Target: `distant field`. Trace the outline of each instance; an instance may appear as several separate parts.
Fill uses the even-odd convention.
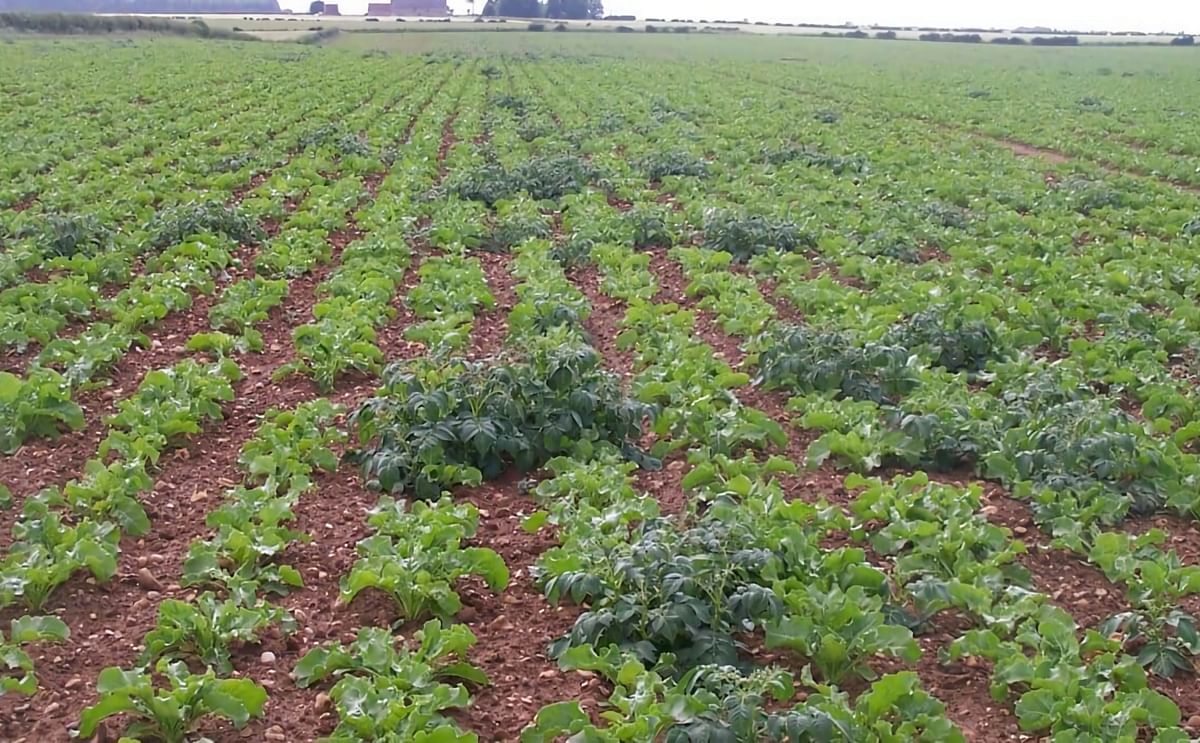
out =
[[[313,29],[338,28],[347,31],[455,31],[474,30],[503,31],[524,30],[530,21],[518,19],[477,23],[473,17],[457,16],[451,18],[450,23],[433,22],[428,19],[410,18],[400,21],[392,17],[382,17],[372,20],[365,16],[345,16],[337,17],[300,15],[268,17],[264,16],[238,16],[223,14],[203,14],[196,16],[160,16],[180,18],[202,18],[213,27],[228,29],[237,28],[269,40],[290,40]],[[735,29],[740,33],[779,35],[819,36],[823,33],[839,34],[856,29],[844,27],[815,27],[781,26],[771,24],[699,22],[685,23],[634,21],[598,21],[561,21],[570,30],[615,31],[623,26],[641,32],[649,25],[664,29],[687,26],[696,31],[706,29]],[[1166,44],[1174,37],[1169,35],[1123,36],[1080,35],[1081,44]],[[999,36],[1032,39],[1039,34],[984,33],[980,36],[986,41]],[[900,39],[916,39],[922,31],[896,31]],[[551,29],[561,22],[538,19]],[[863,27],[863,31],[874,34],[874,29]],[[298,25],[304,27],[304,32],[297,30]]]
[[[169,37],[17,38],[0,45],[0,741],[432,742],[952,743],[1194,741],[1200,730],[1200,162],[1197,51],[1157,47],[1064,49],[693,33],[475,33],[340,34],[326,46]],[[260,32],[300,34],[306,20]]]

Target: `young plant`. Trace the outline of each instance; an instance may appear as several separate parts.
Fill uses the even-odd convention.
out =
[[[28,615],[11,621],[7,639],[0,631],[0,698],[10,692],[31,695],[37,691],[37,681],[33,661],[21,646],[35,642],[65,642],[70,634],[67,625],[58,617],[44,616],[33,617]]]
[[[53,591],[78,571],[87,569],[99,582],[108,581],[116,572],[120,533],[115,524],[84,519],[74,526],[64,523],[61,515],[51,509],[44,499],[30,498],[25,501],[22,517],[13,530],[15,540],[0,567],[0,608],[18,602],[33,610],[40,609]]]
[[[286,611],[263,602],[245,603],[236,599],[219,600],[213,593],[205,592],[191,602],[167,599],[159,607],[157,625],[145,635],[140,663],[147,667],[162,657],[171,660],[195,660],[215,669],[222,677],[232,673],[231,652],[238,645],[258,642],[259,635],[277,623],[285,634],[295,629],[294,619]]]
[[[282,595],[303,585],[302,576],[293,566],[278,563],[277,558],[292,543],[309,539],[308,535],[288,529],[285,524],[294,518],[291,498],[277,497],[261,488],[232,490],[232,502],[209,514],[205,523],[218,531],[212,539],[192,543],[183,566],[183,584],[223,586],[238,596],[252,598],[260,589]]]
[[[469,504],[457,505],[447,497],[432,504],[418,501],[409,508],[405,502],[384,497],[372,511],[369,522],[376,534],[360,542],[358,548],[361,557],[343,581],[341,600],[349,604],[364,589],[377,589],[391,596],[397,605],[402,620],[417,620],[432,616],[448,621],[460,610],[461,601],[453,586],[459,578],[469,575],[481,576],[492,591],[500,592],[508,586],[509,572],[500,556],[491,549],[476,547],[463,548],[461,543],[474,534],[479,518],[477,509]]]
[[[1137,537],[1121,532],[1103,532],[1094,538],[1089,558],[1103,569],[1108,578],[1125,584],[1131,609],[1108,618],[1099,628],[1104,635],[1121,639],[1127,647],[1136,650],[1137,661],[1158,676],[1169,678],[1177,672],[1196,673],[1195,656],[1200,655],[1200,635],[1195,617],[1181,608],[1181,599],[1200,592],[1200,567],[1183,565],[1175,551],[1163,553],[1155,546],[1165,540],[1165,535],[1158,529]]]
[[[305,688],[330,678],[337,679],[329,692],[338,712],[338,724],[332,735],[333,739],[351,741],[401,740],[406,741],[455,741],[474,743],[478,737],[461,730],[454,721],[443,715],[445,710],[466,707],[471,697],[463,684],[452,685],[446,681],[463,681],[476,685],[487,685],[488,679],[482,671],[463,660],[476,639],[465,625],[444,626],[437,620],[429,620],[416,635],[417,647],[411,650],[398,646],[389,631],[371,627],[360,629],[356,640],[348,646],[322,647],[309,652],[297,664],[292,674],[298,687]]]
[[[121,736],[126,739],[154,739],[169,743],[183,743],[202,720],[211,717],[227,718],[239,729],[253,717],[261,716],[268,695],[263,687],[248,679],[218,678],[212,669],[201,675],[191,674],[185,663],[160,661],[155,669],[167,682],[167,687],[158,687],[151,673],[140,670],[127,671],[117,667],[109,667],[100,672],[97,684],[98,702],[82,711],[78,733],[81,738],[88,738],[95,734],[100,724],[110,717],[125,714],[135,719]]]
[[[0,452],[9,455],[14,454],[26,440],[37,437],[56,438],[62,433],[61,429],[76,430],[82,428],[85,422],[82,408],[72,400],[69,386],[60,374],[50,369],[36,368],[24,380],[8,372],[0,372]]]

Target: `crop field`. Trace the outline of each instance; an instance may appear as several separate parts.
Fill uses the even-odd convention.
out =
[[[712,743],[750,741],[1186,741],[1200,736],[1200,395],[1200,124],[1194,51],[1170,49],[1028,49],[845,40],[513,33],[343,36],[330,47],[188,40],[19,39],[0,48],[0,740],[539,741]]]

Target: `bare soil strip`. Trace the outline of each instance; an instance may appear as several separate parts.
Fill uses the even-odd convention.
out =
[[[1129,176],[1152,179],[1181,191],[1200,195],[1200,186],[1180,180],[1166,177],[1149,171],[1128,168],[1105,160],[1074,158],[1058,150],[1040,147],[1010,138],[994,137],[978,132],[973,132],[972,136],[978,137],[1007,148],[1019,157],[1037,157],[1056,165],[1068,164],[1076,160],[1094,164],[1109,174]]]

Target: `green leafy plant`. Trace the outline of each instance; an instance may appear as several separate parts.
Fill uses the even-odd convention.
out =
[[[860,344],[844,334],[824,332],[805,326],[796,326],[780,330],[764,343],[764,349],[759,358],[759,372],[756,382],[774,388],[781,387],[802,393],[833,392],[836,396],[879,403],[896,399],[916,388],[919,382],[916,371],[910,363],[910,353],[904,348],[869,342]]]
[[[399,609],[401,620],[418,620],[433,616],[447,621],[459,611],[462,604],[453,584],[460,578],[469,575],[481,576],[491,590],[499,592],[508,586],[509,572],[500,556],[490,548],[463,547],[462,542],[474,535],[479,516],[477,509],[469,504],[455,505],[448,497],[434,503],[415,502],[411,505],[385,497],[371,512],[369,523],[377,533],[360,542],[358,548],[361,557],[342,582],[341,600],[348,603],[365,589],[377,589],[391,596]]]
[[[1167,740],[1178,740],[1179,709],[1171,699],[1149,688],[1145,673],[1135,657],[1116,654],[1121,644],[1089,629],[1080,641],[1074,621],[1063,610],[1044,605],[1018,626],[1011,639],[993,629],[971,630],[951,644],[947,657],[953,661],[971,654],[994,662],[991,691],[994,698],[1002,701],[1012,689],[1018,694],[1015,709],[1021,728],[1029,732],[1045,731],[1066,736],[1107,736],[1115,738],[1133,738],[1145,727],[1156,731]]]
[[[237,207],[229,207],[216,202],[201,202],[169,207],[157,213],[143,228],[150,234],[148,249],[161,249],[179,243],[192,236],[207,233],[223,235],[237,242],[254,242],[266,235],[255,219]]]
[[[775,589],[782,594],[783,617],[766,626],[766,645],[771,648],[781,647],[796,651],[811,661],[826,683],[837,684],[854,674],[869,680],[876,676],[866,661],[878,655],[888,655],[914,663],[921,655],[910,628],[889,623],[883,608],[888,592],[886,575],[866,564],[862,550],[846,548],[831,553],[820,561],[820,579],[805,582],[791,577]]]
[[[120,403],[116,414],[108,419],[110,434],[99,446],[98,455],[102,458],[112,452],[127,460],[141,459],[155,464],[162,453],[184,436],[200,433],[202,422],[222,419],[221,403],[233,401],[234,394],[231,382],[241,374],[232,362],[221,362],[207,367],[188,359],[169,369],[148,371],[134,394]]]
[[[61,375],[49,369],[36,369],[24,380],[8,372],[0,372],[0,452],[13,455],[29,438],[42,437],[55,438],[60,435],[62,426],[73,431],[82,428],[85,423],[83,412],[79,405],[72,400],[69,387]]]
[[[291,498],[277,496],[263,488],[248,489],[240,488],[231,492],[230,502],[208,515],[206,525],[217,530],[213,538],[191,543],[183,568],[183,585],[222,585],[241,598],[252,597],[260,590],[283,594],[304,584],[300,573],[290,565],[280,563],[277,558],[294,542],[307,540],[309,536],[292,530],[285,525],[294,518]]]
[[[797,225],[786,221],[775,221],[767,217],[716,209],[705,214],[704,225],[705,247],[730,254],[736,263],[745,263],[753,257],[770,251],[791,252],[804,248],[816,247],[814,240]]]
[[[97,683],[99,701],[82,712],[79,727],[80,737],[91,737],[105,719],[125,713],[136,720],[125,730],[125,738],[153,738],[168,743],[183,743],[202,720],[211,717],[221,717],[229,720],[239,729],[252,718],[260,716],[267,699],[266,689],[248,679],[218,678],[211,669],[202,675],[192,674],[182,662],[168,663],[160,661],[156,670],[166,679],[167,687],[158,687],[150,672],[109,667],[100,672]]]
[[[279,625],[286,634],[295,628],[292,616],[282,609],[260,602],[249,604],[233,599],[219,600],[213,593],[205,592],[190,602],[168,599],[159,606],[157,624],[145,636],[139,662],[148,667],[160,658],[186,661],[194,659],[214,669],[223,677],[232,673],[231,651],[238,645],[257,642],[260,634],[272,626]]]
[[[92,256],[104,251],[113,249],[116,235],[113,230],[93,214],[47,214],[39,222],[18,231],[17,237],[32,239],[39,249],[46,255],[63,257],[72,257],[78,255]]]
[[[782,615],[782,604],[769,584],[780,559],[765,543],[753,520],[736,515],[730,508],[715,509],[694,524],[681,525],[667,518],[652,519],[634,527],[622,539],[595,525],[607,521],[622,523],[615,515],[625,508],[619,503],[572,530],[560,548],[550,550],[539,561],[538,575],[546,596],[553,604],[565,599],[588,606],[567,635],[552,643],[551,653],[560,657],[574,646],[615,647],[653,665],[665,653],[673,654],[684,669],[697,665],[736,663],[740,634],[766,625]]]
[[[7,639],[0,631],[0,697],[7,693],[18,693],[28,696],[37,692],[37,681],[33,661],[21,646],[36,642],[65,642],[69,637],[69,629],[64,622],[56,617],[46,616],[31,617],[28,615],[12,620]]]
[[[266,492],[296,494],[308,490],[312,485],[311,477],[315,471],[334,472],[340,464],[335,449],[345,442],[347,435],[334,424],[344,409],[324,399],[302,403],[294,408],[269,411],[256,433],[243,447],[238,456],[238,463],[247,474],[250,482],[261,485]]]
[[[364,402],[351,416],[360,447],[350,458],[361,465],[371,485],[387,492],[411,490],[418,499],[438,498],[444,486],[479,477],[493,479],[511,466],[525,471],[572,449],[582,440],[603,440],[629,447],[650,409],[623,397],[616,379],[599,367],[599,357],[593,347],[566,340],[563,333],[550,333],[528,361],[494,366],[455,359],[442,366],[423,361],[396,366],[387,374],[384,395]]]
[[[417,646],[411,650],[396,646],[396,641],[388,631],[377,628],[360,628],[356,641],[349,645],[314,649],[300,659],[293,672],[297,685],[306,688],[330,678],[337,679],[330,691],[338,713],[338,725],[333,734],[333,739],[357,741],[385,740],[440,741],[477,741],[477,736],[462,731],[454,722],[442,714],[445,710],[464,707],[469,703],[469,693],[462,684],[452,685],[446,681],[463,681],[476,685],[485,685],[489,681],[483,672],[463,660],[476,638],[464,625],[443,626],[438,620],[429,620],[415,635]]]
[[[1200,567],[1183,565],[1179,556],[1174,551],[1163,553],[1153,546],[1165,540],[1165,535],[1156,529],[1137,537],[1121,532],[1106,532],[1095,535],[1088,558],[1102,568],[1108,578],[1125,584],[1131,609],[1108,618],[1099,628],[1104,635],[1122,639],[1125,645],[1135,651],[1137,661],[1158,676],[1169,678],[1177,672],[1195,673],[1196,667],[1193,657],[1200,654],[1200,635],[1195,617],[1181,608],[1181,599],[1200,592]]]
[[[26,498],[21,519],[13,528],[14,541],[0,566],[0,606],[8,606],[18,602],[31,609],[41,609],[53,591],[78,571],[87,569],[99,582],[108,581],[116,572],[120,532],[113,523],[94,521],[85,517],[74,525],[66,524],[60,514],[51,509],[46,499]]]

